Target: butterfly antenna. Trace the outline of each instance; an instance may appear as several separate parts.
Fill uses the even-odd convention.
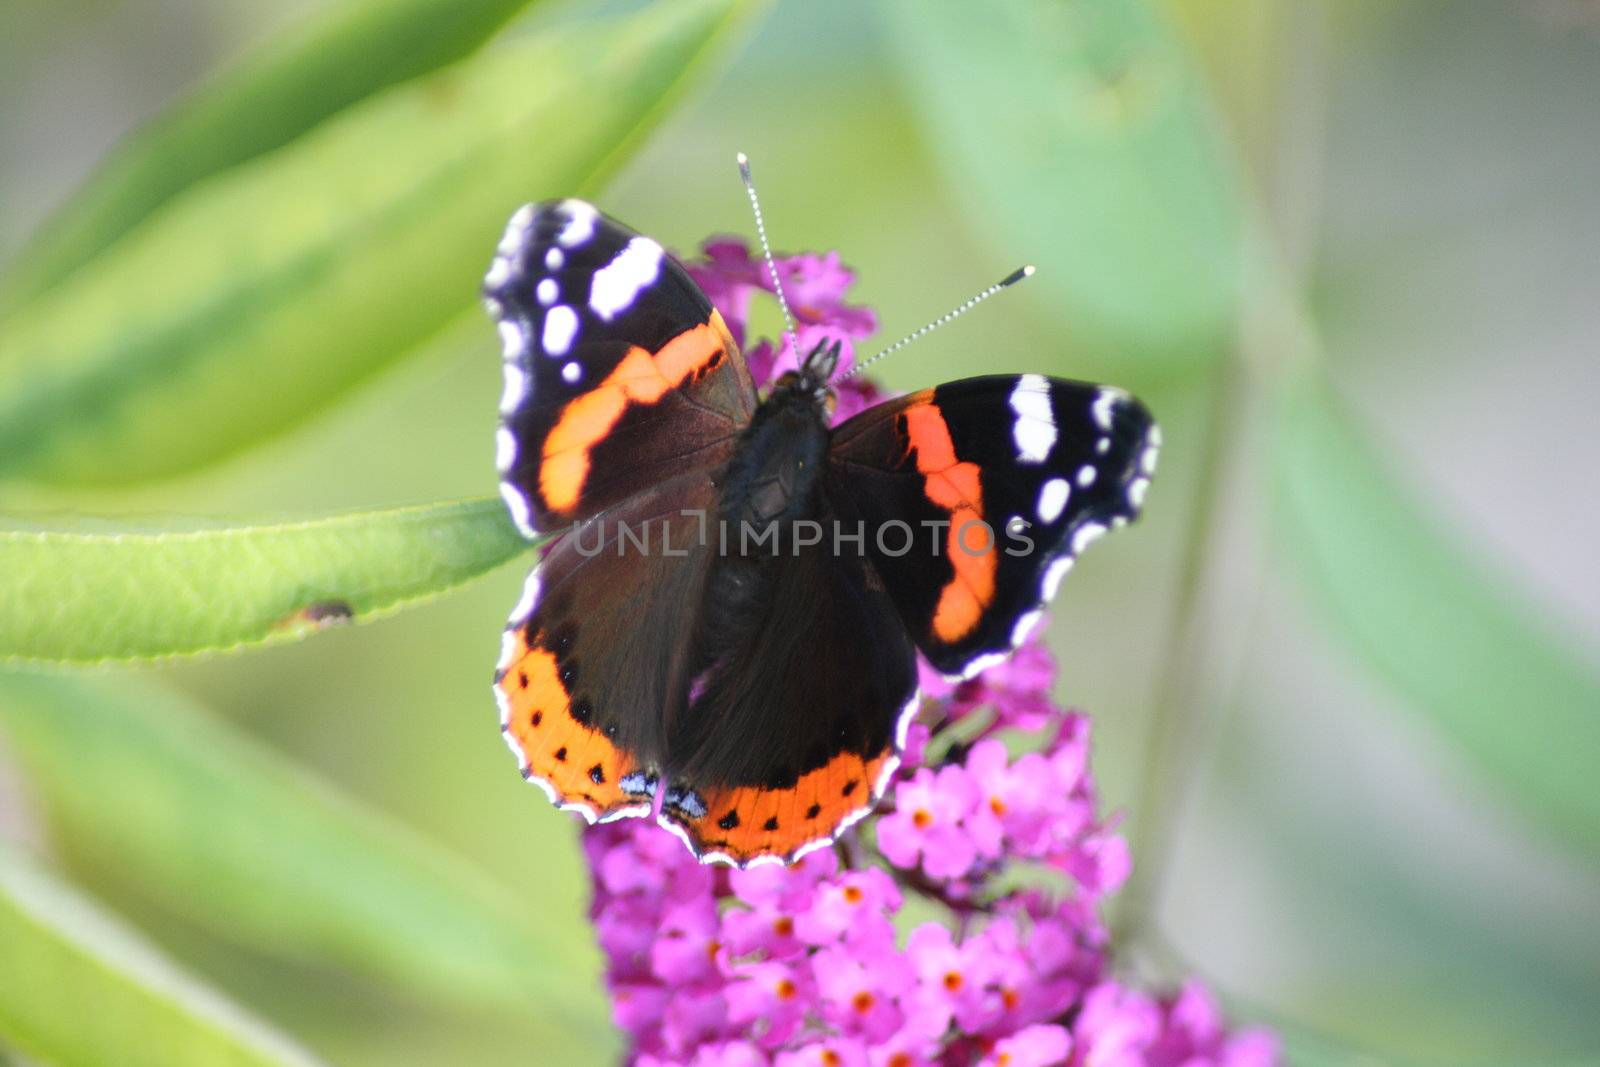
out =
[[[759,201],[754,185],[748,157],[741,151],[736,155],[740,174],[749,198],[765,260],[774,286],[775,293],[783,315],[791,345],[797,359],[801,357],[795,324],[783,290],[777,269],[769,245]]]
[[[976,306],[1002,290],[1032,275],[1036,269],[1031,265],[1026,265],[1014,271],[998,282],[983,290],[955,308],[909,334],[865,360],[855,363],[850,370],[840,376],[840,380],[851,377],[882,358],[908,345],[969,311]]]

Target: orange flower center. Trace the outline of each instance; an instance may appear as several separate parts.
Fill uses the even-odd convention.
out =
[[[849,885],[844,888],[843,895],[847,903],[854,904],[858,904],[864,899],[864,894],[860,888],[854,885]]]
[[[946,973],[943,979],[943,984],[946,989],[951,992],[956,992],[962,987],[963,981],[962,975],[954,970]]]
[[[793,932],[794,926],[792,917],[784,916],[774,920],[772,928],[775,934],[781,937],[789,937]]]
[[[992,796],[989,801],[989,805],[993,813],[997,815],[1003,815],[1007,809],[1004,800],[998,796]]]
[[[791,999],[797,994],[797,988],[794,982],[787,978],[783,978],[778,984],[776,988],[776,993],[780,1000],[785,1000]]]
[[[918,809],[913,812],[912,818],[913,824],[918,830],[925,829],[932,824],[933,820],[932,814],[925,809]]]
[[[872,993],[868,991],[860,991],[852,999],[852,1004],[856,1011],[864,1014],[872,1009],[875,1003],[875,999]]]

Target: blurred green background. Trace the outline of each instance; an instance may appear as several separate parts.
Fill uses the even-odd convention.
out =
[[[522,201],[578,193],[682,252],[712,233],[751,231],[732,155],[751,154],[777,247],[840,250],[892,340],[1025,260],[1041,268],[1030,284],[880,366],[897,389],[973,373],[1026,370],[1111,381],[1138,391],[1163,421],[1166,445],[1145,518],[1076,567],[1051,617],[1063,699],[1096,715],[1098,779],[1133,837],[1137,872],[1117,915],[1123,967],[1154,983],[1197,972],[1215,983],[1237,1017],[1279,1025],[1295,1063],[1570,1064],[1600,1062],[1600,517],[1592,493],[1600,364],[1600,6],[1585,1],[1009,0],[989,5],[663,0],[655,4],[464,0],[10,0],[0,8],[0,406],[0,686],[0,1063],[591,1063],[613,1058],[574,827],[513,773],[487,688],[500,630],[528,562],[496,506],[394,508],[491,497],[499,355],[475,292],[504,218]],[[294,610],[330,597],[384,620],[317,633]],[[179,654],[265,641],[276,647],[217,657]]]

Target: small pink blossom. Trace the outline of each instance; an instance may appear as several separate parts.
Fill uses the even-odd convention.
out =
[[[765,1047],[779,1047],[786,1043],[803,1022],[809,1009],[816,1002],[816,991],[810,968],[802,964],[795,966],[774,962],[748,964],[736,968],[726,987],[729,1022],[737,1031],[753,1038]]]
[[[718,957],[722,950],[719,934],[719,923],[714,900],[699,896],[671,906],[665,910],[659,922],[658,933],[650,951],[651,969],[665,983],[679,985],[713,977],[718,971]]]
[[[818,951],[812,961],[825,1017],[842,1032],[855,1034],[871,1042],[880,1042],[896,1031],[904,1020],[899,1001],[908,983],[901,962],[891,953],[859,954],[842,947],[827,947]]]
[[[842,941],[863,952],[893,944],[895,934],[889,917],[901,907],[901,892],[893,880],[881,870],[869,869],[849,872],[819,884],[808,907],[796,916],[796,934],[802,940],[812,945],[820,946]]]
[[[983,1060],[984,1067],[1057,1067],[1066,1063],[1071,1047],[1071,1038],[1063,1026],[1042,1024],[1026,1027],[997,1043],[992,1054]]]
[[[936,772],[920,767],[909,781],[901,781],[895,789],[895,810],[878,821],[878,847],[891,862],[906,869],[921,865],[932,878],[955,879],[966,873],[977,859],[978,847],[962,823],[977,803],[978,791],[964,769],[958,766],[946,766]]]

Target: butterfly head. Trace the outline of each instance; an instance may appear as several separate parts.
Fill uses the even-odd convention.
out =
[[[840,361],[842,346],[841,341],[824,339],[813,347],[802,360],[798,370],[784,373],[775,381],[770,396],[774,398],[792,399],[813,405],[830,416],[836,403],[836,395],[830,383]]]
[[[816,344],[801,362],[798,377],[802,383],[811,387],[818,396],[830,390],[830,382],[839,364],[842,347],[841,341],[824,339]]]

